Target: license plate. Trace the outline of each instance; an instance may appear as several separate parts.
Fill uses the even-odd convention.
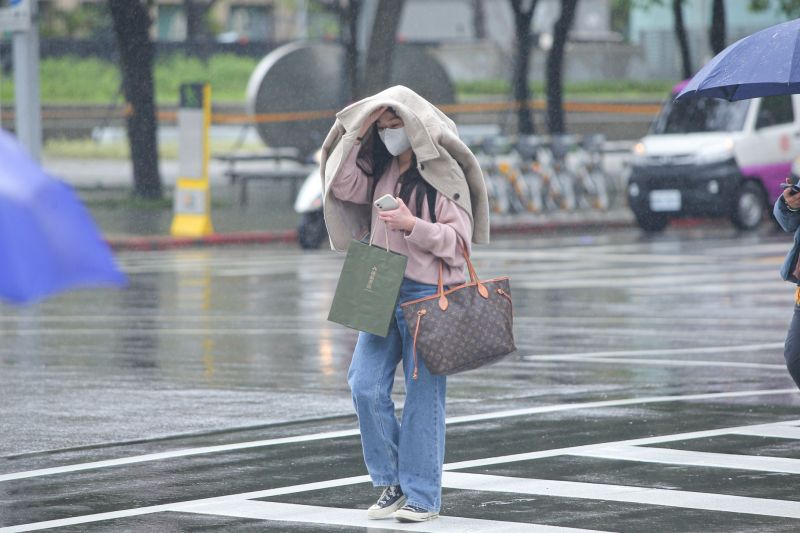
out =
[[[682,205],[681,198],[681,194],[679,190],[654,190],[649,193],[650,210],[654,212],[668,212],[679,211]]]

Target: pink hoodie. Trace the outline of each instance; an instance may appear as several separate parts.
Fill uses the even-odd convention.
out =
[[[443,279],[444,285],[456,285],[464,283],[466,279],[464,272],[465,263],[458,237],[467,245],[467,252],[470,253],[471,225],[468,215],[453,202],[438,193],[435,205],[436,222],[432,223],[428,213],[427,202],[423,202],[422,217],[419,213],[413,229],[410,233],[400,230],[389,230],[389,247],[391,251],[407,256],[406,277],[418,282],[430,284],[438,284],[439,259],[444,260]],[[356,164],[360,146],[356,145],[349,155],[331,185],[331,191],[338,199],[359,204],[370,204],[376,199],[388,193],[396,197],[400,192],[398,159],[393,159],[378,182],[372,199],[368,198],[371,183],[369,177]],[[386,247],[386,234],[373,207],[372,228],[375,233],[373,245]],[[414,193],[408,203],[413,213]]]

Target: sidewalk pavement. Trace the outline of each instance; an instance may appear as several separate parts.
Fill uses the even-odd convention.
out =
[[[491,223],[491,236],[539,233],[547,233],[577,231],[598,231],[604,229],[616,229],[634,227],[635,223],[632,213],[626,209],[616,209],[608,212],[568,213],[555,213],[551,215],[493,215]],[[115,251],[147,250],[158,250],[204,246],[271,244],[278,243],[297,243],[297,233],[296,229],[217,233],[201,237],[175,237],[167,235],[106,235],[106,240]]]
[[[278,243],[295,243],[297,238],[296,230],[289,227],[295,224],[285,222],[288,216],[296,216],[291,209],[291,202],[287,202],[285,191],[266,195],[267,206],[262,203],[263,211],[283,212],[284,223],[279,227],[264,230],[226,231],[203,237],[174,237],[167,234],[163,224],[145,231],[125,232],[110,232],[100,224],[109,245],[115,250],[158,250],[200,246],[239,245],[258,245]],[[529,233],[580,231],[634,227],[633,214],[624,206],[606,212],[587,210],[541,214],[493,215],[491,223],[493,235],[509,235]],[[127,160],[45,158],[43,164],[50,173],[61,178],[81,192],[114,190],[121,191],[129,190],[132,182],[131,166]],[[236,195],[224,174],[225,165],[215,161],[210,164],[209,172],[212,190],[230,198]],[[166,188],[173,188],[177,179],[178,169],[176,161],[161,161],[162,180]],[[249,218],[252,222],[253,210],[258,206],[250,206],[246,209],[234,205],[226,208],[225,217]],[[248,227],[254,224],[233,224],[228,227]],[[254,198],[250,201],[254,204],[265,201],[263,195],[261,199]],[[266,221],[262,227],[275,225]]]

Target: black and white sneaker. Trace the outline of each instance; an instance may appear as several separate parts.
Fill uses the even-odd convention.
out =
[[[432,520],[439,517],[439,513],[430,511],[411,505],[406,505],[395,512],[395,518],[402,522],[422,522]]]
[[[368,518],[373,519],[379,519],[386,518],[399,509],[404,505],[407,499],[403,493],[399,485],[393,485],[385,488],[377,502],[368,509]]]

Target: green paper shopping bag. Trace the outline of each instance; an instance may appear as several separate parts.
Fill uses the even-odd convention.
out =
[[[384,337],[388,334],[395,311],[400,289],[407,263],[407,257],[390,251],[387,244],[387,249],[372,245],[372,237],[369,244],[354,240],[350,243],[327,320],[358,330]]]

